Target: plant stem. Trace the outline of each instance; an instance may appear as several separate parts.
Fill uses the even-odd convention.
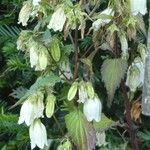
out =
[[[75,32],[74,44],[75,54],[75,60],[74,73],[73,80],[75,80],[77,78],[78,74],[78,64],[79,66],[78,61],[78,27],[77,25]]]
[[[131,118],[131,108],[129,99],[127,93],[126,87],[124,81],[121,82],[122,94],[124,98],[125,111],[126,113],[125,115],[128,127],[128,131],[131,139],[131,142],[133,150],[140,150],[141,148],[140,149],[140,144],[139,140],[137,136],[137,132],[134,126],[134,124]]]
[[[64,133],[63,129],[62,129],[60,124],[55,115],[53,113],[53,117],[60,131],[63,137]]]

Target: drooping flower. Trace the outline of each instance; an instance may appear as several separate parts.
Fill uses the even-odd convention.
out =
[[[44,127],[43,123],[41,123],[40,119],[36,119],[31,125],[29,129],[29,133],[31,142],[31,147],[33,150],[36,146],[36,144],[39,148],[43,149],[46,144],[46,146],[48,145],[47,142],[47,135],[45,125]]]
[[[136,14],[141,13],[143,15],[145,15],[147,13],[147,9],[146,4],[147,6],[147,0],[130,0],[131,10],[131,11],[133,15],[138,15]]]
[[[41,51],[43,50],[39,51],[38,56],[38,62],[35,68],[36,72],[37,71],[45,70],[48,62],[46,53],[44,52],[46,51]]]
[[[51,19],[48,26],[46,26],[50,29],[53,29],[56,33],[56,31],[60,31],[60,33],[63,29],[66,19],[65,13],[63,8],[61,7],[59,7],[52,15]]]
[[[98,19],[97,20],[93,22],[92,27],[94,30],[95,31],[99,30],[101,26],[103,26],[107,24],[111,21],[111,19],[114,15],[114,11],[110,8],[108,6],[108,8],[101,12],[100,14],[102,17]],[[108,17],[106,18],[103,17],[104,15]]]
[[[22,26],[27,26],[27,23],[31,14],[32,10],[32,5],[30,1],[25,1],[27,2],[24,2],[23,6],[19,14],[18,23],[18,24],[22,23]]]
[[[92,120],[96,120],[94,121],[99,122],[101,120],[101,116],[102,106],[100,100],[96,95],[93,99],[89,99],[86,101],[85,102],[83,108],[84,114],[89,122],[91,122]]]
[[[35,67],[35,70],[38,71],[45,70],[47,66],[48,61],[47,59],[47,55],[46,51],[47,52],[46,48],[42,45],[34,41],[32,41],[31,44],[29,51],[30,55],[30,63],[32,68]]]
[[[41,92],[37,92],[37,93],[30,96],[29,97],[23,104],[20,111],[20,115],[19,119],[18,124],[22,124],[24,122],[29,126],[34,120],[34,119],[38,118],[43,117],[43,112],[44,108],[43,99],[44,97],[42,93]]]
[[[41,0],[33,0],[32,3],[34,6],[40,5],[39,4]]]
[[[144,65],[140,58],[138,56],[131,65],[128,70],[127,75],[126,85],[129,87],[132,92],[135,92],[137,88],[142,86],[144,82]]]

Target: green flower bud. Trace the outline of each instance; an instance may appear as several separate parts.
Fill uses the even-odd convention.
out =
[[[60,53],[59,40],[57,38],[53,38],[52,43],[51,41],[50,51],[52,56],[55,61],[59,61],[60,59],[61,54]]]
[[[46,108],[46,116],[49,118],[51,118],[54,112],[55,106],[56,97],[53,95],[51,94],[47,96],[46,101],[47,101]]]
[[[91,98],[94,98],[94,95],[95,93],[91,82],[87,82],[86,85],[86,90],[89,97],[89,98],[93,99]]]
[[[70,88],[68,94],[68,100],[71,101],[75,96],[77,92],[78,86],[78,82],[74,82]]]

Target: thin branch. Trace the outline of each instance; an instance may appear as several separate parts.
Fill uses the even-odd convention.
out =
[[[74,47],[75,51],[75,59],[74,72],[73,79],[75,80],[77,78],[78,74],[78,64],[79,66],[78,62],[79,64],[78,59],[78,27],[77,25],[75,32],[74,45],[75,43]]]

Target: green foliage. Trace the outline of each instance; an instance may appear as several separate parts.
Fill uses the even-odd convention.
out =
[[[108,118],[103,114],[102,115],[101,121],[97,122],[94,122],[93,125],[96,130],[96,131],[101,132],[105,131],[111,127],[117,125],[117,123]]]
[[[89,124],[80,110],[74,110],[74,111],[69,113],[65,118],[66,124],[69,134],[72,138],[74,143],[76,144],[78,149],[83,150],[89,150],[93,149],[96,141],[95,133],[94,129],[90,123]]]
[[[102,80],[104,81],[108,96],[108,103],[107,103],[110,108],[114,95],[115,91],[119,86],[121,81],[121,79],[123,79],[127,68],[127,64],[126,60],[122,59],[107,59],[103,62],[102,69],[101,67]]]

